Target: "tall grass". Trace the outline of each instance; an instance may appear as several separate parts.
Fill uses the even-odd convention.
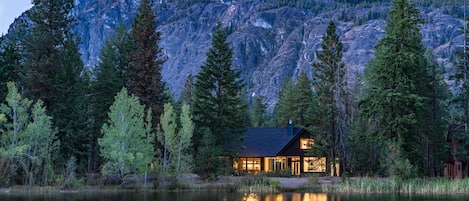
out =
[[[250,193],[270,193],[277,192],[280,188],[280,183],[277,181],[271,181],[261,174],[257,174],[259,175],[249,175],[244,177],[238,185],[237,189],[236,190],[237,192]]]
[[[337,184],[323,187],[324,192],[353,193],[390,193],[413,194],[426,194],[430,195],[445,194],[456,194],[469,193],[469,179],[452,180],[444,178],[416,179],[405,180],[385,178],[351,178]]]

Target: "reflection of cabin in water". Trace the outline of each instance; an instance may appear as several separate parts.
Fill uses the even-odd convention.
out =
[[[446,177],[452,178],[454,179],[467,178],[469,175],[468,160],[457,157],[458,147],[459,149],[460,140],[457,138],[461,136],[460,135],[464,134],[466,129],[464,125],[451,125],[449,131],[448,130],[447,141],[449,142],[451,146],[451,150],[446,162],[444,173]]]
[[[248,128],[244,134],[244,141],[240,144],[245,148],[238,153],[238,158],[234,160],[233,166],[236,171],[245,171],[250,173],[267,172],[278,172],[284,170],[291,170],[292,175],[300,175],[306,173],[326,173],[326,157],[321,157],[305,156],[305,152],[314,145],[314,140],[310,138],[310,133],[301,128],[296,128],[290,123],[287,128]],[[336,164],[337,173],[340,165]]]

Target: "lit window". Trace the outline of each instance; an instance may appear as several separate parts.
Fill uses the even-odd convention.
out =
[[[235,160],[233,164],[234,169],[241,170],[254,171],[258,171],[260,170],[261,160],[260,158],[240,158],[239,161],[237,161]]]
[[[311,149],[314,144],[314,140],[309,138],[301,138],[300,141],[300,149]]]
[[[304,160],[304,172],[318,172],[322,173],[326,172],[326,158],[324,157],[318,158],[320,157],[305,157]]]

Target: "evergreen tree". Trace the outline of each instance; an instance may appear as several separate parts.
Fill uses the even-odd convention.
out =
[[[141,105],[137,97],[133,95],[129,96],[127,91],[124,87],[115,97],[115,101],[111,107],[108,114],[109,120],[103,125],[102,130],[103,137],[98,140],[101,152],[100,153],[104,160],[104,164],[101,171],[103,175],[113,177],[120,180],[124,185],[126,181],[126,176],[133,173],[146,174],[149,170],[150,163],[152,163],[154,158],[155,152],[152,145],[154,141],[154,136],[151,132],[151,113],[144,113],[145,106]]]
[[[57,163],[54,165],[65,167],[65,159],[75,155],[80,166],[80,171],[83,172],[87,162],[87,149],[88,144],[87,121],[88,113],[86,109],[87,92],[82,90],[88,81],[83,80],[83,66],[77,46],[79,40],[71,31],[75,25],[75,21],[74,16],[70,14],[73,7],[73,0],[59,0],[55,1],[43,0],[33,0],[34,9],[30,10],[29,16],[33,23],[32,31],[21,40],[22,48],[22,53],[24,56],[24,84],[26,96],[34,100],[39,99],[44,100],[44,106],[49,109],[48,113],[52,116],[55,126],[59,129],[58,138],[61,142],[60,154],[56,155]]]
[[[105,41],[100,53],[98,65],[95,69],[94,74],[95,79],[92,83],[91,91],[92,95],[91,113],[92,123],[90,142],[90,171],[97,171],[100,165],[99,152],[99,148],[96,140],[101,137],[100,132],[102,125],[107,120],[107,112],[113,101],[115,96],[122,88],[126,86],[125,73],[128,68],[129,58],[132,49],[132,45],[129,34],[127,33],[123,24],[121,24],[116,31],[116,33]]]
[[[322,51],[316,53],[319,62],[311,64],[315,69],[314,80],[314,87],[317,93],[317,112],[314,118],[318,118],[313,126],[314,132],[319,134],[315,137],[323,139],[316,141],[321,143],[316,143],[315,146],[322,147],[328,157],[329,163],[335,163],[336,158],[341,158],[343,167],[345,159],[345,151],[346,129],[344,104],[345,72],[345,67],[342,61],[342,45],[336,32],[335,22],[331,21],[328,26],[321,45]],[[336,176],[338,172],[333,164],[331,172]]]
[[[444,169],[443,161],[447,160],[448,152],[447,147],[442,145],[446,140],[449,124],[448,120],[449,114],[448,108],[450,93],[449,89],[444,79],[443,71],[443,67],[438,64],[431,51],[427,51],[426,55],[429,76],[428,77],[427,89],[421,89],[425,97],[423,110],[418,113],[420,139],[421,149],[415,149],[420,151],[421,162],[418,167],[423,175],[432,177],[441,175]]]
[[[66,40],[74,40],[66,37],[70,36],[69,32],[74,24],[74,19],[70,12],[73,7],[73,0],[59,0],[55,1],[43,0],[33,0],[34,8],[29,12],[29,16],[33,24],[32,30],[26,37],[22,38],[21,44],[23,45],[22,54],[25,56],[24,71],[26,77],[25,84],[27,95],[32,99],[42,99],[46,107],[52,109],[54,108],[54,98],[57,93],[56,87],[61,83],[56,83],[55,77],[60,73],[65,44]]]
[[[60,71],[55,75],[56,89],[57,93],[53,99],[54,107],[51,111],[51,115],[54,117],[54,125],[58,127],[59,131],[58,135],[61,143],[59,155],[57,156],[58,164],[65,167],[67,159],[73,156],[77,159],[78,172],[83,173],[87,171],[89,155],[90,130],[88,118],[90,113],[88,109],[89,101],[88,97],[90,93],[89,88],[89,77],[83,76],[85,73],[84,65],[80,58],[80,54],[76,43],[72,40],[67,40],[64,44],[64,49],[62,55]],[[72,39],[72,36],[67,37]]]
[[[428,80],[427,64],[419,30],[419,26],[423,21],[419,15],[419,11],[410,3],[406,0],[394,0],[387,22],[386,35],[377,45],[375,58],[366,66],[364,79],[365,83],[364,94],[360,106],[361,113],[368,123],[367,127],[372,137],[381,139],[381,150],[369,150],[380,152],[380,162],[386,175],[397,171],[390,171],[399,168],[388,165],[404,164],[421,160],[417,155],[421,146],[415,146],[419,141],[419,114],[424,109],[425,91]],[[388,163],[384,162],[389,153],[398,153],[394,159],[400,162]],[[400,171],[398,176],[405,177],[409,176],[411,172]]]
[[[301,127],[305,127],[309,124],[310,120],[308,111],[311,109],[312,105],[313,94],[310,81],[304,71],[301,71],[294,84],[291,78],[287,77],[282,85],[282,88],[279,94],[279,100],[274,109],[274,114],[273,121],[274,126],[284,127],[291,119],[295,125]]]
[[[263,103],[264,97],[265,96],[258,96],[254,97],[254,102],[251,109],[251,123],[253,127],[262,127],[266,126],[267,121],[267,117],[266,112],[267,107],[265,103]]]
[[[311,83],[304,71],[301,71],[297,78],[296,83],[293,89],[293,93],[291,95],[292,107],[291,109],[294,115],[292,119],[295,125],[303,127],[307,127],[311,124],[311,120],[308,113],[314,105],[313,104],[313,92],[311,87]]]
[[[164,91],[164,87],[162,79],[161,70],[162,66],[165,61],[165,57],[162,48],[159,47],[160,36],[160,32],[156,31],[156,17],[152,11],[152,1],[148,0],[142,0],[137,13],[134,19],[130,36],[132,42],[134,46],[134,50],[131,54],[130,59],[130,65],[127,78],[129,91],[131,94],[135,94],[146,107],[146,108],[151,110],[154,130],[159,122],[159,118],[163,112]]]
[[[190,104],[191,99],[193,91],[194,80],[192,75],[188,75],[188,76],[184,84],[184,88],[179,98],[179,102],[183,104]]]
[[[193,92],[192,111],[195,126],[194,141],[194,145],[197,153],[207,147],[200,141],[208,131],[214,138],[210,146],[219,146],[223,151],[222,155],[231,157],[236,155],[242,136],[243,130],[249,123],[247,104],[241,98],[241,93],[243,86],[239,71],[235,72],[232,68],[232,58],[233,52],[229,45],[225,31],[222,28],[221,23],[218,23],[216,30],[212,38],[212,46],[207,54],[207,60],[198,73]],[[207,165],[196,160],[196,165],[204,166]]]
[[[20,62],[21,56],[19,50],[15,44],[10,42],[0,48],[0,100],[4,101],[8,92],[7,86],[7,82],[12,81],[16,83],[20,83],[20,66],[21,66]],[[0,42],[1,44],[4,37],[0,37]]]
[[[457,153],[458,158],[463,159],[469,159],[469,151],[467,151],[469,147],[469,134],[468,130],[469,126],[469,83],[468,79],[469,63],[469,33],[468,28],[469,18],[466,18],[464,24],[461,28],[464,34],[464,43],[462,49],[455,51],[455,74],[451,76],[456,82],[457,90],[455,91],[454,98],[453,102],[456,108],[456,119],[451,123],[459,124],[464,126],[464,132],[455,137],[460,141],[460,144]],[[469,165],[469,162],[466,163]]]
[[[292,80],[291,77],[288,77],[283,81],[281,90],[279,93],[278,97],[278,101],[274,108],[274,112],[273,116],[272,121],[273,126],[283,127],[287,124],[289,120],[295,116],[297,116],[292,112],[291,107],[291,105],[294,104],[291,99],[293,92],[294,85]]]

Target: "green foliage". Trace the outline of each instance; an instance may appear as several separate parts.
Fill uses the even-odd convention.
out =
[[[295,83],[288,76],[282,84],[282,88],[279,94],[279,100],[277,104],[274,109],[273,124],[274,126],[283,127],[291,120],[294,122],[295,126],[304,127],[309,126],[311,121],[310,113],[314,107],[313,102],[313,94],[310,81],[304,71],[301,71]]]
[[[20,62],[21,56],[17,46],[14,43],[10,42],[0,48],[0,100],[5,100],[5,97],[8,92],[7,86],[7,82],[12,81],[20,84]],[[0,38],[0,43],[2,42],[3,38],[4,37]]]
[[[224,150],[222,155],[227,156],[235,156],[239,147],[243,130],[249,123],[247,103],[241,98],[243,85],[239,72],[235,72],[231,67],[233,52],[227,41],[227,36],[220,22],[212,38],[212,45],[207,54],[207,60],[198,73],[196,82],[194,88],[191,108],[195,127],[194,136],[194,147],[197,153],[206,146],[201,141],[206,132],[210,132],[210,136],[214,137],[212,144],[215,144]],[[197,166],[205,166],[206,163],[199,163],[202,161],[196,160]]]
[[[388,175],[386,176],[391,176],[397,179],[409,179],[412,174],[413,168],[408,159],[402,156],[401,148],[402,146],[399,141],[395,141],[389,140],[384,143],[385,147],[384,148],[384,152],[387,153],[382,155],[383,158],[380,160],[383,160],[383,168]]]
[[[264,103],[263,102],[264,96],[258,96],[254,97],[254,102],[251,109],[250,115],[251,119],[251,123],[253,127],[262,127],[266,126],[267,122],[267,113],[266,108],[267,110],[267,105]]]
[[[441,77],[436,73],[434,63],[427,58],[422,43],[419,26],[423,21],[414,5],[405,0],[395,0],[388,19],[386,29],[386,37],[381,39],[376,47],[376,57],[368,63],[364,76],[365,83],[361,92],[362,96],[360,105],[361,117],[360,123],[365,133],[357,136],[368,136],[376,139],[367,139],[371,142],[399,142],[392,147],[400,154],[395,154],[387,148],[381,148],[371,145],[366,152],[382,159],[395,159],[397,166],[402,166],[402,171],[397,171],[388,160],[379,160],[373,167],[382,166],[381,174],[403,177],[408,177],[407,169],[417,169],[419,173],[436,174],[436,167],[430,168],[430,164],[437,160],[442,160],[441,156],[435,154],[443,150],[430,150],[431,146],[441,146],[445,128],[445,96],[439,96],[445,94],[445,84],[441,82]],[[430,122],[434,125],[433,129],[427,128]]]
[[[167,174],[171,162],[173,158],[172,155],[176,153],[175,148],[176,150],[176,130],[177,128],[176,115],[172,106],[171,103],[166,103],[164,106],[164,112],[160,118],[160,124],[161,130],[157,134],[157,138],[158,142],[162,145],[163,158],[162,159],[162,168],[163,174]]]
[[[453,104],[456,109],[454,122],[453,123],[457,124],[462,125],[467,128],[469,124],[469,86],[468,77],[469,55],[469,45],[466,43],[469,39],[469,32],[467,28],[469,21],[469,17],[461,28],[465,36],[465,43],[462,49],[455,51],[455,74],[451,76],[455,81],[457,87],[453,98]],[[457,151],[457,156],[461,159],[469,159],[469,132],[465,131],[457,135],[454,136],[459,142],[460,144]]]
[[[219,158],[222,154],[223,149],[218,143],[217,145],[213,135],[208,128],[202,130],[203,136],[199,143],[201,143],[197,150],[195,157],[195,165],[194,170],[202,179],[212,181],[216,180],[219,172],[221,169],[222,160]]]
[[[51,117],[47,116],[46,111],[41,100],[37,101],[31,109],[32,102],[27,99],[23,99],[19,93],[17,88],[13,82],[8,82],[7,86],[9,92],[6,99],[8,105],[2,105],[2,111],[6,114],[8,121],[6,124],[2,125],[0,147],[0,158],[5,158],[9,159],[11,163],[8,168],[12,168],[10,173],[15,174],[17,169],[24,176],[23,179],[24,184],[33,185],[49,185],[53,176],[52,157],[57,151],[59,144],[56,135],[57,131],[53,129],[52,124]]]
[[[156,17],[152,11],[153,1],[146,0],[142,0],[139,7],[133,22],[130,34],[130,38],[134,46],[134,49],[130,55],[129,60],[129,67],[127,75],[127,86],[130,93],[136,95],[153,116],[152,128],[156,132],[156,127],[159,122],[159,118],[163,112],[164,92],[164,85],[162,79],[161,70],[162,66],[166,59],[164,55],[163,49],[159,47],[160,36],[160,32],[156,31]]]
[[[91,92],[92,96],[91,103],[91,115],[92,123],[91,128],[90,153],[90,166],[92,171],[97,171],[99,167],[99,149],[97,141],[101,137],[100,130],[107,117],[107,112],[113,101],[115,96],[125,85],[126,81],[123,73],[128,69],[130,53],[133,49],[129,34],[125,31],[125,27],[122,23],[117,29],[115,34],[106,40],[100,52],[98,65],[96,67],[93,73],[95,78],[91,84]]]
[[[126,89],[124,87],[117,95],[108,115],[109,119],[102,127],[102,131],[103,137],[98,140],[102,156],[105,161],[101,171],[103,175],[113,177],[123,182],[126,176],[130,174],[142,174],[149,171],[150,163],[154,161],[155,152],[152,145],[154,141],[154,136],[151,132],[151,114],[148,112],[145,118],[144,105],[140,104],[138,98],[133,95],[129,96]]]
[[[180,95],[179,102],[183,104],[190,104],[192,95],[193,94],[194,82],[194,78],[191,73],[191,75],[188,75],[184,84],[184,88]]]
[[[322,51],[316,53],[318,58],[319,62],[311,64],[315,71],[313,78],[314,80],[313,85],[317,94],[315,100],[316,108],[312,127],[312,133],[315,133],[315,149],[319,148],[319,154],[326,153],[330,162],[339,157],[342,161],[346,160],[346,154],[347,124],[345,114],[345,90],[346,86],[345,71],[345,66],[342,62],[342,50],[343,46],[336,32],[335,22],[331,21],[328,26],[321,45]],[[334,165],[332,171],[336,176],[337,172]]]
[[[60,153],[54,156],[57,160],[56,166],[61,167],[65,165],[66,159],[73,155],[77,158],[80,172],[84,172],[87,165],[88,144],[89,144],[87,99],[88,91],[88,80],[81,76],[84,75],[84,68],[77,45],[81,41],[70,31],[76,26],[74,16],[70,14],[74,6],[73,0],[59,0],[55,1],[37,0],[33,0],[34,8],[27,13],[33,23],[32,29],[25,36],[20,38],[21,50],[24,78],[21,84],[26,96],[34,100],[41,99],[44,103],[53,119],[54,123],[58,130],[58,137],[61,142]]]
[[[78,167],[77,171],[81,173],[86,172],[88,164],[88,158],[90,137],[89,116],[89,101],[88,97],[90,93],[89,82],[89,77],[84,76],[86,72],[84,65],[80,58],[78,47],[74,40],[66,40],[65,47],[62,57],[61,69],[55,78],[57,84],[55,90],[57,92],[54,97],[54,106],[51,110],[51,114],[54,119],[54,125],[58,127],[59,131],[58,135],[61,145],[59,155],[56,156],[58,162],[57,166],[65,166],[66,160],[72,156],[76,157]],[[67,38],[72,38],[72,35]]]
[[[180,116],[180,120],[181,128],[179,131],[179,135],[177,140],[178,142],[178,152],[176,166],[176,175],[178,176],[182,173],[190,172],[193,162],[191,152],[191,140],[193,135],[194,129],[194,124],[192,120],[192,117],[190,113],[190,106],[185,103],[182,107],[182,111]]]

